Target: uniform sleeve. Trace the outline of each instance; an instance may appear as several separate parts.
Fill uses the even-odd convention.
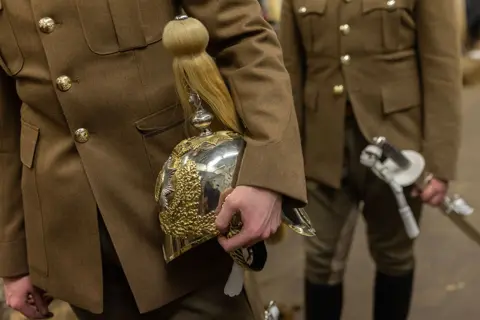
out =
[[[300,123],[300,131],[303,132],[304,114],[304,103],[303,98],[305,70],[304,60],[305,55],[301,41],[301,36],[296,20],[292,0],[283,0],[282,5],[279,37],[283,52],[285,66],[289,73],[291,80],[295,107],[297,117]]]
[[[13,79],[7,77],[5,73],[0,69],[0,277],[8,277],[22,275],[28,273],[23,210],[21,188],[21,171],[22,167],[20,159],[20,102],[16,94],[14,83]]]
[[[273,29],[262,17],[261,8],[257,0],[182,0],[181,4],[186,13],[204,23],[210,33],[210,46],[209,51],[215,59],[233,97],[238,113],[246,128],[246,146],[236,185],[247,185],[269,189],[285,196],[285,200],[292,201],[292,205],[301,206],[306,203],[306,192],[303,159],[297,120],[293,100],[289,75],[284,66],[282,53],[278,39]]]
[[[436,0],[434,6],[430,0],[419,0],[417,11],[418,45],[424,97],[424,152],[427,164],[428,170],[438,178],[449,180],[455,179],[460,140],[461,124],[461,97],[462,83],[461,60],[461,38],[459,15],[455,14],[458,9],[455,1],[447,0]]]

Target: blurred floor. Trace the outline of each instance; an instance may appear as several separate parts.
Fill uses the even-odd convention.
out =
[[[457,318],[463,320],[480,320],[480,248],[459,231],[448,219],[432,209],[426,209],[422,219],[422,233],[416,247],[418,266],[416,288],[410,320],[449,320]],[[264,300],[274,300],[289,305],[302,304],[303,296],[303,263],[302,238],[289,232],[287,242],[269,248],[269,261],[267,267],[257,278],[261,287]],[[463,141],[459,165],[459,181],[452,186],[452,190],[458,192],[478,210],[471,219],[480,230],[480,165],[480,128],[480,87],[464,89],[464,103],[463,116],[464,120]],[[360,218],[350,258],[346,279],[346,301],[343,320],[371,320],[373,268],[368,252],[363,223]],[[301,311],[296,319],[301,320]]]

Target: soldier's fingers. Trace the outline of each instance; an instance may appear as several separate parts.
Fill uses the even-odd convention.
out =
[[[429,202],[430,205],[434,206],[438,206],[442,203],[444,198],[443,194],[437,194],[431,198]]]
[[[280,215],[274,215],[275,219],[274,220],[274,226],[275,230],[279,228],[282,223],[283,213],[278,214]]]
[[[220,195],[219,201],[217,205],[216,212],[218,214],[220,212],[225,200],[230,194],[234,189],[230,187],[223,191]]]
[[[216,218],[216,221],[215,221],[217,229],[222,233],[226,233],[228,231],[230,223],[234,215],[238,210],[238,206],[235,201],[231,200],[227,197],[224,202],[222,207]]]
[[[258,237],[253,237],[252,234],[243,229],[242,230],[242,231],[236,235],[231,238],[221,237],[218,238],[218,241],[225,251],[230,252],[234,251],[234,250],[246,247],[248,247],[259,241]]]
[[[421,196],[422,201],[427,202],[429,202],[434,195],[435,195],[435,191],[433,187],[429,185],[429,186],[426,187],[422,193]]]
[[[32,293],[33,299],[35,301],[35,305],[38,311],[43,317],[43,318],[47,318],[52,316],[54,315],[49,312],[48,306],[44,299],[42,294],[38,291],[34,289]]]
[[[268,226],[263,231],[260,240],[265,240],[269,238],[276,233],[279,228],[281,225],[281,216],[279,215],[274,215],[273,220],[272,218]]]
[[[33,307],[32,306],[28,306],[17,311],[24,315],[27,319],[44,319],[45,317],[37,310]]]
[[[44,317],[37,309],[34,305],[30,305],[27,301],[24,301],[20,302],[13,302],[8,304],[12,309],[18,311],[28,319],[44,319]]]

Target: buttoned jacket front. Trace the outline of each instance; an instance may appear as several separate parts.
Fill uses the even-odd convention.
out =
[[[182,10],[203,22],[210,33],[210,53],[214,56],[231,91],[239,114],[246,126],[246,147],[237,183],[274,190],[284,195],[285,201],[301,205],[306,202],[303,161],[289,78],[283,65],[280,47],[274,32],[261,17],[257,0],[64,0],[0,0],[0,255],[0,276],[12,276],[30,273],[34,284],[46,290],[53,296],[94,312],[102,312],[102,279],[97,212],[103,217],[140,310],[144,312],[157,308],[212,281],[225,281],[231,267],[231,260],[215,240],[187,253],[169,266],[164,265],[162,239],[154,195],[154,183],[159,170],[174,146],[184,138],[183,114],[175,92],[171,57],[162,45],[162,28]]]
[[[461,35],[455,0],[283,0],[280,34],[286,66],[291,76],[297,113],[302,129],[307,178],[339,188],[342,172],[344,145],[344,124],[347,101],[351,103],[355,117],[363,134],[368,141],[377,135],[385,136],[399,148],[422,151],[426,158],[429,171],[439,178],[449,180],[454,179],[459,146],[461,95]]]

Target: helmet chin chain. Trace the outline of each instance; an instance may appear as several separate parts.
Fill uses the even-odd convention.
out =
[[[373,144],[367,146],[362,152],[360,158],[361,164],[371,169],[374,174],[389,185],[392,190],[397,202],[399,213],[405,226],[406,233],[411,239],[416,238],[419,234],[419,228],[411,209],[406,199],[403,188],[414,185],[422,190],[423,184],[418,182],[424,172],[425,166],[425,161],[422,155],[415,151],[409,150],[399,151],[393,146],[383,137],[376,137]],[[444,214],[450,215],[456,224],[468,224],[462,219],[466,216],[472,214],[474,210],[459,196],[456,195],[452,197],[446,196],[440,208]],[[470,224],[468,233],[464,227],[460,226],[463,230],[480,245],[480,233],[476,232],[472,237],[471,227]],[[460,216],[462,220],[458,220]]]

